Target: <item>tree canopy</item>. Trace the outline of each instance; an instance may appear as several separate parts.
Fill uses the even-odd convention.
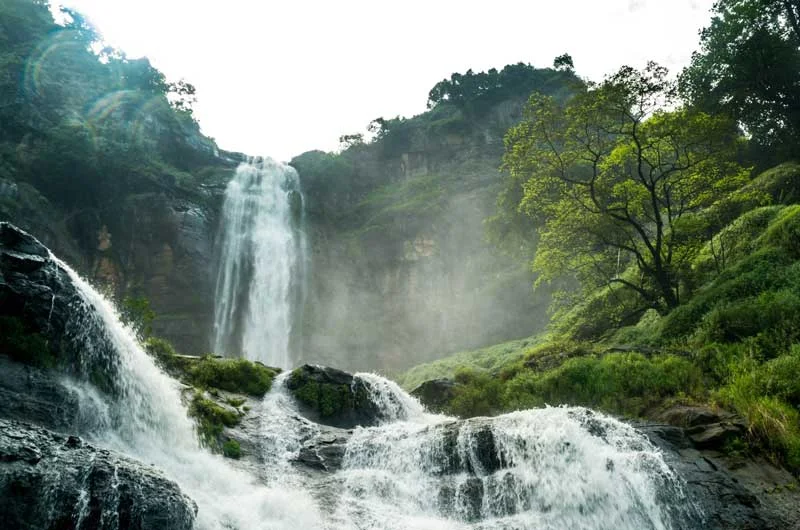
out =
[[[693,105],[708,113],[726,113],[734,118],[751,134],[756,146],[777,156],[797,156],[800,151],[800,2],[796,0],[720,0],[714,5],[712,23],[701,32],[701,49],[694,54],[691,64],[683,73],[681,83],[682,93]]]
[[[637,292],[646,306],[666,311],[679,305],[681,272],[696,248],[686,221],[691,214],[707,207],[742,185],[749,173],[735,162],[738,140],[735,126],[730,119],[680,107],[675,108],[675,87],[664,68],[651,62],[642,72],[626,66],[597,86],[591,86],[565,102],[537,94],[531,96],[522,122],[508,131],[503,167],[509,171],[511,179],[520,182],[522,193],[515,204],[506,204],[535,219],[540,227],[540,241],[533,267],[545,281],[568,272],[575,275],[586,288],[614,282]],[[637,274],[622,274],[631,265]]]

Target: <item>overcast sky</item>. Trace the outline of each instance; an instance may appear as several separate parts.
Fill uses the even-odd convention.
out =
[[[411,116],[424,111],[429,88],[453,72],[479,71],[521,61],[542,67],[551,65],[554,57],[566,52],[572,54],[578,75],[597,81],[623,64],[641,65],[651,58],[677,71],[686,64],[698,41],[698,30],[709,22],[712,0],[399,0],[60,0],[89,16],[108,42],[133,57],[146,56],[172,80],[183,78],[197,86],[196,115],[205,133],[215,138],[222,148],[286,160],[310,149],[336,150],[340,134],[363,132],[368,122],[377,117]]]

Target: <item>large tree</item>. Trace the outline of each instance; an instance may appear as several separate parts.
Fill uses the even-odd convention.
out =
[[[504,165],[511,179],[521,183],[523,192],[517,204],[506,204],[536,219],[541,229],[534,269],[546,280],[568,273],[575,275],[587,289],[608,283],[620,284],[638,293],[645,305],[666,312],[680,303],[681,272],[698,246],[689,236],[687,218],[744,184],[749,173],[734,162],[739,137],[731,120],[675,107],[675,85],[668,80],[666,69],[652,63],[641,72],[627,66],[601,84],[589,87],[564,103],[535,93],[527,105],[523,121],[508,132]],[[637,274],[623,274],[626,268]]]
[[[687,99],[698,108],[711,113],[724,112],[736,118],[763,150],[781,157],[800,155],[800,0],[720,0],[714,5],[712,23],[701,32],[701,49],[694,54],[691,64],[682,75],[681,88]]]

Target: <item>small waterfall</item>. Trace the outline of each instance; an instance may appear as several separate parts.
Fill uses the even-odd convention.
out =
[[[702,516],[683,492],[683,484],[666,463],[661,452],[646,437],[628,424],[581,407],[558,407],[516,412],[493,418],[477,418],[464,421],[425,412],[419,402],[386,379],[373,374],[355,374],[369,389],[370,397],[381,410],[382,423],[374,427],[353,429],[345,443],[341,468],[326,474],[303,470],[292,463],[310,438],[320,437],[325,445],[342,434],[344,430],[323,427],[302,418],[284,383],[285,373],[264,400],[262,432],[266,471],[275,486],[299,488],[309,492],[317,500],[325,529],[484,530],[669,530],[702,528]]]
[[[220,456],[213,455],[200,447],[193,425],[181,403],[181,395],[177,382],[162,373],[138,343],[133,333],[120,322],[112,305],[60,260],[59,265],[65,269],[87,305],[94,309],[89,313],[96,322],[76,322],[70,340],[78,346],[84,345],[87,357],[95,354],[91,345],[97,341],[96,333],[99,328],[113,347],[117,397],[102,396],[87,382],[72,382],[73,387],[80,404],[83,421],[83,435],[96,443],[116,450],[159,468],[198,504],[198,517],[195,525],[198,530],[264,530],[298,528],[322,528],[323,524],[315,503],[307,492],[286,487],[266,487],[249,474],[235,469]]]
[[[228,355],[239,355],[271,366],[290,368],[293,363],[291,345],[293,330],[293,316],[299,312],[304,293],[303,281],[306,264],[305,240],[302,230],[302,199],[297,172],[291,167],[268,158],[254,158],[238,167],[226,190],[219,239],[213,345],[215,352]]]

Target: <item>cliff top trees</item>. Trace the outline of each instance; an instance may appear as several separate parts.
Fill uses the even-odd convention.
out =
[[[688,238],[687,215],[708,206],[743,184],[748,173],[734,162],[737,146],[736,128],[730,120],[684,109],[667,110],[674,104],[675,85],[667,79],[667,70],[652,63],[642,72],[625,66],[601,84],[588,88],[564,103],[536,94],[530,98],[523,121],[508,132],[503,166],[520,185],[523,192],[517,203],[507,205],[539,220],[541,237],[533,268],[546,280],[570,272],[587,288],[607,283],[621,284],[639,294],[645,305],[665,312],[679,304],[681,271],[697,246]],[[631,264],[639,274],[621,274]]]
[[[714,16],[709,27],[701,32],[701,50],[694,54],[691,65],[683,73],[681,85],[682,92],[693,105],[707,112],[724,112],[735,118],[752,136],[756,146],[778,157],[798,155],[800,142],[800,0],[720,0],[713,7]]]

